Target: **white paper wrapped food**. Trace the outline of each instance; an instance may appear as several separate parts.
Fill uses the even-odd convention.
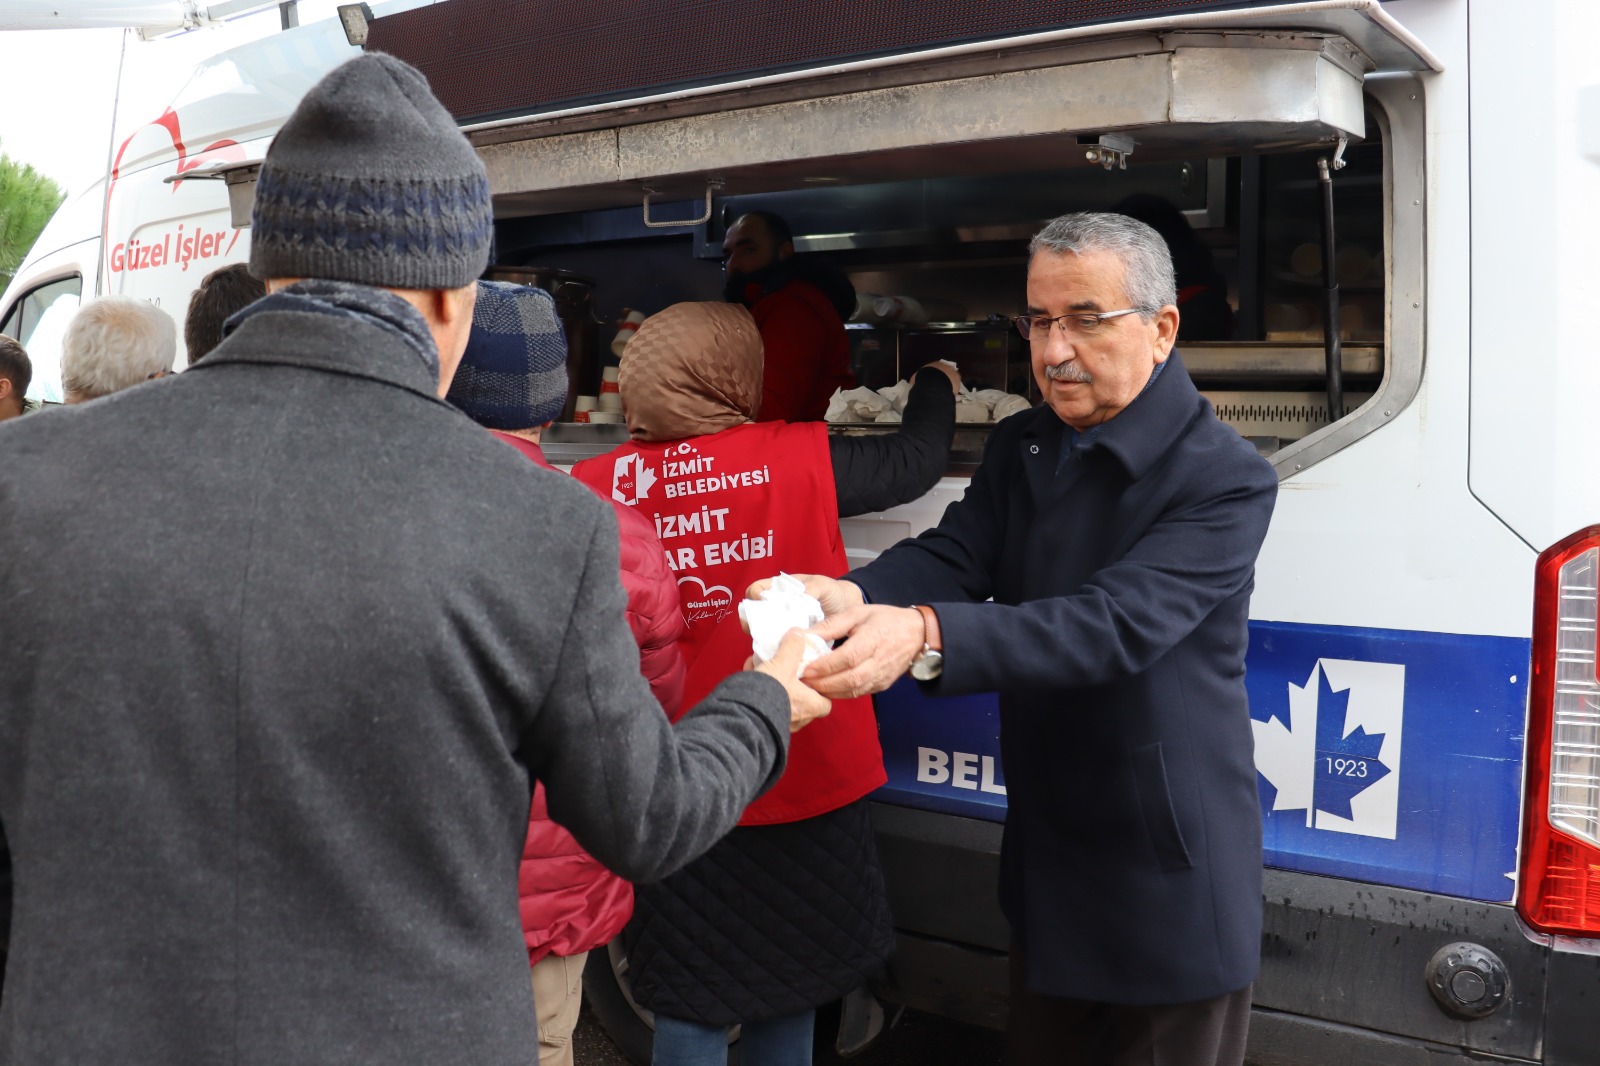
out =
[[[955,420],[959,423],[987,423],[989,419],[989,406],[981,400],[971,399],[970,395],[963,394],[955,403]]]
[[[901,380],[894,385],[877,390],[878,395],[889,404],[889,410],[903,413],[911,387],[909,381]]]
[[[850,390],[836,392],[825,414],[825,420],[832,422],[873,422],[876,416],[889,408],[889,403],[873,389],[863,387]]]
[[[803,581],[781,572],[758,599],[746,598],[740,602],[738,610],[740,619],[750,634],[753,653],[758,663],[768,662],[775,657],[784,636],[790,629],[807,629],[823,621],[824,613],[819,601],[805,592]],[[807,648],[802,655],[801,669],[830,650],[829,644],[814,634],[806,633]]]
[[[849,401],[845,398],[846,390],[838,387],[830,398],[824,417],[825,422],[838,422],[847,420],[849,410]]]
[[[1007,394],[1004,398],[995,403],[991,413],[992,420],[998,422],[1012,415],[1031,409],[1031,405],[1025,397],[1013,394]]]
[[[902,412],[890,409],[883,412],[876,416],[874,420],[876,423],[887,424],[895,424],[903,422],[903,417]]]

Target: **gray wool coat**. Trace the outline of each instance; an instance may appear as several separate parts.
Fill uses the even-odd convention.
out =
[[[650,697],[624,617],[615,518],[584,485],[534,465],[434,397],[432,377],[414,350],[369,322],[281,310],[253,315],[198,368],[82,407],[20,419],[0,428],[0,825],[14,871],[11,950],[0,1007],[0,1064],[529,1064],[536,1060],[535,1014],[517,907],[517,871],[534,775],[546,783],[551,812],[593,854],[630,880],[657,879],[704,851],[783,770],[789,710],[783,687],[761,674],[731,677],[674,729]]]

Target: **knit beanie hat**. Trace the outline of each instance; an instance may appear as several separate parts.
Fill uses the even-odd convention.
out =
[[[569,386],[566,365],[567,345],[550,292],[520,284],[480,281],[472,327],[465,351],[446,400],[487,429],[520,430],[541,426],[559,417],[565,405]]]
[[[252,216],[251,274],[261,279],[296,278],[339,280],[389,288],[441,289],[462,287],[477,278],[487,266],[492,228],[489,184],[482,162],[418,70],[390,55],[369,52],[327,73],[305,96],[274,139],[259,173]]]

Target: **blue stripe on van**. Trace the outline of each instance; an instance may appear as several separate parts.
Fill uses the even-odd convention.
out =
[[[1514,894],[1530,646],[1526,639],[1277,623],[1252,622],[1247,681],[1254,727],[1268,866],[1488,901],[1510,901]],[[1282,742],[1295,724],[1314,738],[1309,783],[1295,745]]]
[[[1513,895],[1530,642],[1523,639],[1253,621],[1246,682],[1251,704],[1268,866],[1489,901],[1510,901]],[[1004,775],[999,758],[998,703],[992,694],[939,700],[923,698],[913,681],[904,680],[876,699],[889,782],[874,796],[881,801],[998,822],[1005,817]]]
[[[998,699],[992,694],[937,699],[924,697],[914,680],[905,677],[875,699],[888,783],[874,794],[874,799],[922,809],[1004,822],[1006,807],[1000,763]]]

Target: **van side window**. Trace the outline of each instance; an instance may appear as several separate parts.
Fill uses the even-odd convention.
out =
[[[30,290],[15,303],[0,325],[0,331],[18,340],[28,352],[33,368],[33,377],[26,398],[54,402],[62,402],[61,375],[61,343],[67,325],[81,303],[82,279],[77,274],[49,282]]]

